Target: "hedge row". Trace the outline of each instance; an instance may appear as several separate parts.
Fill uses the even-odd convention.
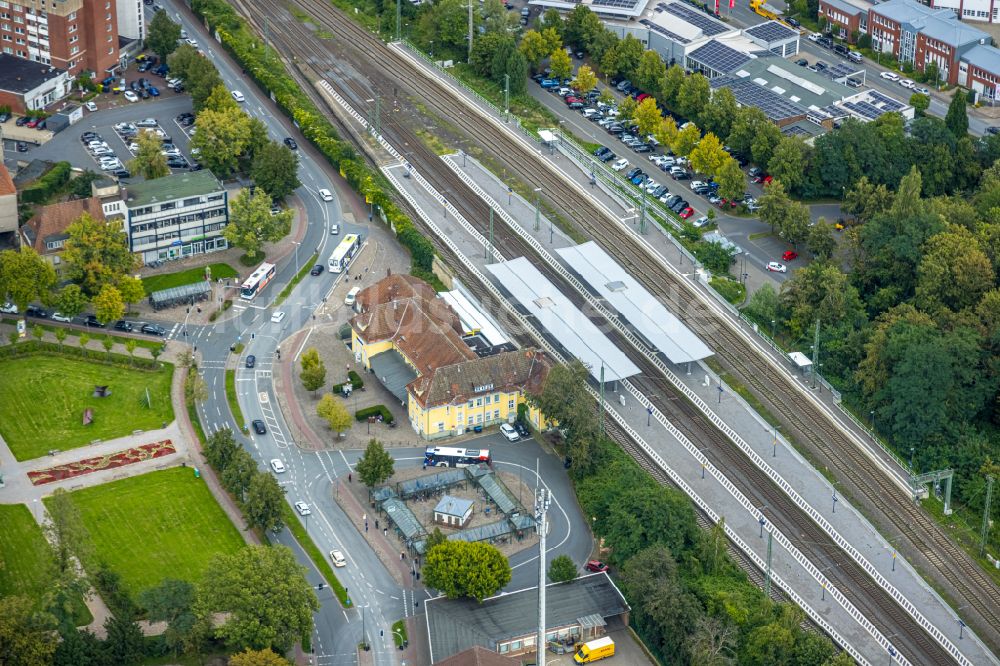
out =
[[[356,421],[362,422],[368,419],[369,417],[381,415],[384,422],[390,424],[393,420],[393,416],[386,406],[382,405],[376,405],[358,410],[355,414]]]
[[[348,372],[349,380],[352,390],[360,390],[364,385],[364,383],[360,376],[354,371],[352,370]],[[343,392],[343,388],[348,382],[332,385],[332,391],[335,395]]]
[[[43,203],[62,188],[69,179],[71,174],[71,164],[65,160],[54,164],[56,165],[37,181],[21,192],[21,203]]]
[[[42,353],[87,359],[95,362],[128,368],[155,372],[161,369],[162,363],[151,359],[141,358],[131,358],[118,354],[72,346],[64,346],[47,341],[29,340],[24,340],[14,345],[8,344],[0,348],[0,359]]]
[[[381,209],[386,219],[395,231],[401,244],[411,252],[413,267],[430,273],[434,254],[433,245],[417,229],[403,211],[392,201],[390,193],[376,182],[377,173],[369,168],[348,142],[341,139],[333,126],[300,88],[298,84],[279,62],[266,58],[263,43],[229,4],[222,0],[193,0],[192,8],[218,35],[223,45],[257,84],[272,94],[279,108],[296,123],[303,135],[317,147],[355,191],[364,196],[366,201]]]

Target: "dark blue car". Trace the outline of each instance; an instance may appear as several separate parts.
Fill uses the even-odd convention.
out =
[[[149,86],[147,90],[149,94],[153,97],[158,97],[160,94],[159,89],[154,86]]]

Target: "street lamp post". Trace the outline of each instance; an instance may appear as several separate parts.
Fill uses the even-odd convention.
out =
[[[773,443],[772,457],[776,457],[777,436],[777,432],[780,426],[774,426],[773,431],[773,440],[772,445]]]
[[[534,188],[535,198],[535,206],[534,229],[535,232],[538,232],[540,227],[540,193],[542,190],[541,186]]]
[[[301,244],[300,242],[291,241],[295,247],[295,262],[296,272],[300,268],[298,251]]]

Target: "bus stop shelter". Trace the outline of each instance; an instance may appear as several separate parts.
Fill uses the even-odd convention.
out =
[[[153,309],[158,311],[162,309],[182,305],[193,305],[197,302],[208,300],[211,294],[211,286],[209,282],[202,280],[194,283],[157,291],[150,294],[148,300]]]

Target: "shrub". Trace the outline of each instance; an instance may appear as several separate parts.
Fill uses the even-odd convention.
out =
[[[102,350],[85,349],[71,346],[61,346],[56,343],[34,340],[26,340],[14,345],[7,345],[0,348],[0,358],[9,358],[42,353],[64,357],[84,358],[90,361],[132,369],[137,369],[149,371],[158,371],[162,364],[152,359],[140,358],[131,358],[117,354],[110,354]]]
[[[384,422],[390,424],[393,420],[393,416],[386,406],[382,405],[376,405],[358,410],[355,414],[355,420],[361,422],[366,420],[371,416],[381,415]]]
[[[63,187],[69,179],[71,174],[71,166],[69,162],[63,161],[58,163],[35,183],[22,191],[21,201],[27,203],[42,203],[46,201]]]
[[[713,277],[710,283],[712,287],[728,301],[735,305],[741,304],[745,297],[745,287],[738,282],[734,280],[722,277]]]

